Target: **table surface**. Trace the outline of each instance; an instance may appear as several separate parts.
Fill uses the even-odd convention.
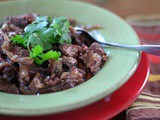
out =
[[[129,16],[132,15],[145,15],[156,14],[160,14],[160,10],[159,8],[160,4],[160,0],[80,0],[78,1],[82,1],[98,5],[107,9],[114,12],[120,16],[124,18]],[[6,0],[0,0],[1,1],[8,1]]]

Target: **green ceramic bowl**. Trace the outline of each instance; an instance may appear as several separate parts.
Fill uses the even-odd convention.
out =
[[[73,88],[59,92],[41,95],[16,95],[0,92],[0,114],[21,115],[37,115],[44,114],[57,113],[66,111],[88,105],[110,94],[124,84],[134,72],[138,65],[140,58],[140,53],[135,51],[123,49],[114,48],[110,47],[110,48],[105,49],[109,56],[108,60],[100,71],[92,78],[86,82],[74,88]],[[98,24],[103,26],[106,28],[101,32],[105,37],[107,41],[118,43],[127,44],[140,44],[137,36],[130,26],[128,25],[121,19],[119,17],[108,11],[95,6],[79,2],[63,0],[30,0],[26,1],[24,0],[22,1],[8,2],[0,3],[0,21],[6,16],[15,15],[26,13],[31,13],[33,12],[45,15],[58,16],[67,16],[75,19],[83,24],[87,24],[92,25]]]

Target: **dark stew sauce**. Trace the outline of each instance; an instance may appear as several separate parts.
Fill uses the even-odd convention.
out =
[[[24,47],[20,44],[13,44],[10,39],[16,35],[22,35],[25,27],[35,21],[35,20],[38,15],[34,13],[35,14],[27,14],[10,17],[5,18],[0,27],[0,91],[15,94],[41,94],[55,92],[67,89],[72,88],[86,81],[96,74],[100,69],[105,62],[107,58],[106,54],[99,44],[90,40],[86,37],[79,34],[73,28],[76,24],[75,20],[69,19],[70,24],[69,29],[69,35],[72,41],[71,44],[64,43],[62,44],[52,44],[52,49],[61,52],[61,56],[57,60],[51,59],[47,60],[40,65],[38,65],[35,63],[33,58],[29,57],[29,50]]]

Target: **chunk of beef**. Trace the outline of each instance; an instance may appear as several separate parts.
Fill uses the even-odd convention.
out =
[[[10,46],[11,46],[9,38],[7,34],[3,34],[3,37],[4,41],[1,47],[2,51],[2,54],[6,54],[9,60],[10,58],[10,61],[13,56],[13,54],[14,53],[10,52]]]
[[[33,13],[31,14],[25,14],[11,17],[7,17],[6,20],[11,22],[12,23],[16,26],[21,27],[19,28],[23,28],[34,21],[37,16],[37,14]]]
[[[4,79],[8,81],[9,81],[13,80],[16,76],[17,72],[17,68],[9,63],[8,62],[7,60],[3,59],[1,55],[0,56],[0,74],[3,78]]]
[[[23,80],[22,82],[21,80],[19,87],[20,85],[20,89],[21,93],[26,94],[37,94],[41,88],[42,89],[44,87],[44,83],[42,82],[43,80],[42,76],[40,75],[42,74],[37,73],[36,74],[33,78],[30,83]]]
[[[10,67],[10,64],[8,62],[4,61],[3,60],[0,64],[0,74],[2,74],[4,69],[6,68],[4,67]],[[0,59],[0,61],[1,61],[1,60]]]
[[[42,84],[43,77],[42,77],[45,73],[45,72],[42,68],[33,66],[34,65],[30,66],[24,65],[20,65],[19,70],[19,77],[20,89],[23,94],[36,94],[40,88],[40,83],[42,86],[43,82]]]
[[[10,52],[11,50],[14,55],[18,55],[20,57],[29,57],[29,51],[25,49],[20,46],[16,45],[15,45],[11,47]]]
[[[1,47],[4,41],[4,34],[1,28],[0,31],[0,54],[2,54],[2,48]]]
[[[23,82],[19,82],[20,93],[25,94],[32,94],[32,91],[30,91],[29,85],[22,81]]]
[[[72,67],[70,71],[68,72],[66,72],[62,73],[61,78],[60,76],[61,82],[62,87],[63,85],[63,89],[71,88],[77,86],[75,85],[79,85],[79,84],[84,82],[85,81],[84,77],[85,77],[86,72],[81,69],[75,68],[77,67]]]
[[[86,53],[87,50],[88,52],[88,47],[87,46],[83,44],[81,47],[81,54]]]
[[[10,41],[7,35],[5,33],[4,35],[4,41],[1,48],[2,48],[3,53],[7,55],[7,56],[12,62],[13,63],[17,62],[18,63],[20,64],[31,65],[33,62],[35,60],[29,57],[25,57],[25,56],[29,56],[29,54],[27,50],[21,49],[18,47],[14,47],[13,52],[13,53],[10,51],[11,49],[12,44],[11,46],[9,42]]]
[[[62,61],[58,60],[49,60],[48,73],[52,74],[53,73],[57,74],[55,75],[60,75],[62,72]]]
[[[43,82],[42,83],[43,79],[39,73],[37,73],[31,82],[29,86],[30,90],[31,91],[33,91],[31,92],[35,94],[38,93],[39,89],[42,89],[44,87],[44,83]]]
[[[57,77],[56,76],[53,72],[51,76],[47,76],[43,81],[46,85],[51,86],[56,85],[59,81],[60,83],[60,79]]]
[[[55,76],[56,75],[52,75],[55,77],[52,78],[55,78],[51,80],[50,76],[49,78],[48,76],[45,80],[44,78],[44,82],[47,86],[43,89],[40,90],[40,93],[44,93],[53,92],[64,90],[70,88],[75,87],[75,86],[80,84],[84,82],[86,80],[84,79],[85,77],[86,72],[82,70],[75,67],[73,67],[67,72],[63,72],[60,77],[60,79],[56,77]]]
[[[9,40],[10,42],[8,35],[7,37],[7,33],[6,35],[2,30],[1,28],[0,31],[0,36],[3,41],[0,42],[2,42],[1,47],[2,52],[5,53],[7,52],[5,51],[8,51],[10,47],[10,45]]]
[[[88,52],[84,54],[80,57],[87,66],[88,67],[90,68],[91,72],[97,72],[99,70],[102,63],[102,59],[101,56],[96,53],[91,52],[93,51],[88,51]]]
[[[28,56],[28,51],[26,50],[19,50],[21,51],[14,53],[17,55],[15,55],[11,52],[9,50],[9,43],[8,42],[4,42],[2,46],[3,53],[5,53],[9,59],[9,61],[10,59],[12,63],[18,62],[16,63],[27,65],[31,65],[34,61],[35,60],[29,57],[25,57],[23,56]]]
[[[71,72],[63,72],[60,77],[60,79],[63,79],[61,80],[66,79],[69,77],[70,73]]]
[[[16,46],[12,48],[11,46],[13,45],[10,45],[8,36],[5,34],[4,37],[4,42],[1,48],[2,48],[4,54],[6,54],[8,58],[13,62],[11,63],[15,63],[16,62],[21,64],[30,65],[33,63],[34,59],[33,59],[29,57],[28,58],[29,54],[28,50],[20,49],[20,47],[16,47]],[[12,52],[9,50],[13,50]]]
[[[18,80],[21,81],[25,80],[23,81],[29,82],[29,80],[24,78],[27,78],[29,74],[28,69],[29,71],[29,66],[25,65],[20,65],[19,68]],[[26,80],[27,80],[28,81],[26,81]]]
[[[2,77],[8,81],[10,81],[17,77],[17,68],[16,67],[12,65],[11,67],[11,65],[6,67],[5,67],[3,71],[3,76]]]
[[[95,53],[96,53],[102,57],[102,61],[105,62],[107,58],[106,55],[105,50],[104,52],[104,48],[103,50],[102,48],[98,43],[94,42],[89,48],[89,50],[94,52]]]
[[[19,94],[19,92],[18,87],[14,84],[10,84],[12,83],[5,81],[1,76],[0,78],[0,91],[1,91],[14,94]]]
[[[8,61],[4,59],[3,60],[2,55],[0,55],[0,72],[2,75],[2,71],[3,71],[5,67],[9,67],[10,65],[10,63],[6,62]]]
[[[78,82],[83,81],[82,79],[85,77],[83,76],[87,73],[83,70],[75,67],[72,67],[71,70],[70,74],[70,78],[74,78],[79,80],[80,81]]]
[[[39,93],[45,93],[54,92],[62,90],[62,86],[59,86],[59,83],[62,81],[57,77],[56,76],[54,73],[50,76],[47,76],[43,81],[44,85],[43,89],[41,89],[40,88]],[[57,87],[58,86],[60,87]]]
[[[2,27],[2,30],[5,32],[15,32],[17,34],[21,34],[23,31],[23,29],[21,29],[10,22],[8,21],[4,23]]]
[[[30,66],[28,65],[31,65],[34,61],[35,60],[29,57],[19,57],[18,55],[14,55],[11,59],[11,60],[14,64],[16,62],[20,64],[26,65]]]
[[[31,64],[33,65],[29,66],[29,72],[28,70],[31,81],[32,80],[34,76],[38,73],[41,74],[42,77],[45,78],[46,78],[47,75],[48,77],[48,72],[47,74],[48,70],[36,65],[37,64]]]
[[[70,57],[76,57],[77,56],[79,51],[80,51],[81,48],[79,46],[71,44],[62,44],[64,45],[60,45],[59,48],[61,50],[62,54],[63,54]]]
[[[74,58],[72,57],[68,57],[64,56],[62,58],[62,62],[68,66],[69,67],[70,67],[74,66],[77,62],[78,61]]]
[[[89,69],[85,63],[84,63],[82,59],[77,58],[77,65],[76,65],[78,68],[83,70],[87,72],[90,72],[90,67]]]
[[[102,49],[98,43],[93,43],[86,52],[87,53],[85,53],[81,56],[80,57],[87,66],[88,67],[90,68],[91,72],[96,73],[100,68],[104,61],[105,63],[106,59],[106,54],[103,49]]]
[[[29,85],[28,87],[26,84],[21,84],[21,92],[27,94],[32,94],[43,93],[54,92],[50,89],[54,86],[61,81],[60,80],[58,77],[56,77],[54,73],[50,76],[48,76],[44,79],[41,74],[37,73],[32,80]]]

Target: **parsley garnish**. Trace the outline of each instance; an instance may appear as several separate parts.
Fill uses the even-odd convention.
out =
[[[26,41],[23,37],[19,35],[15,35],[15,37],[12,37],[11,40],[16,44],[20,44],[24,46],[25,47],[27,47]]]
[[[20,44],[22,45],[30,51],[30,57],[33,58],[34,58],[35,62],[40,65],[41,64],[45,61],[49,59],[58,59],[60,56],[60,52],[58,52],[51,50],[53,44],[58,44],[56,43],[62,44],[66,43],[70,44],[71,43],[71,39],[68,33],[68,29],[70,25],[70,24],[66,17],[59,17],[52,19],[51,17],[47,16],[38,16],[35,21],[25,27],[23,35],[16,35],[16,36],[11,38],[11,41],[15,44]]]
[[[32,47],[32,51],[30,53],[30,57],[34,59],[36,63],[40,65],[45,61],[49,59],[53,59],[57,60],[60,56],[61,55],[60,52],[58,52],[51,50],[45,53],[43,53],[44,51],[43,47],[39,45],[36,45],[33,49]]]

